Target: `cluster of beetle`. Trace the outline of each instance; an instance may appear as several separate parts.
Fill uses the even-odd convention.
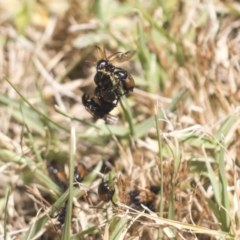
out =
[[[89,97],[87,94],[83,94],[82,99],[83,104],[88,112],[92,114],[93,117],[104,119],[106,123],[115,123],[118,119],[110,113],[117,105],[121,97],[131,91],[132,91],[135,86],[134,78],[125,70],[113,65],[115,63],[121,63],[130,59],[136,52],[132,50],[124,53],[117,52],[107,57],[104,51],[97,47],[97,48],[100,59],[97,63],[96,69],[97,71],[94,77],[94,81],[96,85],[93,97]],[[135,190],[127,193],[127,199],[126,204],[132,208],[137,209],[141,209],[142,204],[148,207],[150,210],[155,211],[155,203],[156,197],[159,192],[160,188],[156,186],[152,186],[148,189]],[[116,205],[113,200],[115,190],[114,186],[110,186],[109,181],[102,178],[102,182],[98,185],[98,195],[101,201],[106,202],[111,201],[114,206]],[[50,173],[54,176],[54,178],[63,191],[66,191],[68,187],[68,181],[65,173],[57,168],[54,163],[48,167]],[[74,182],[81,182],[88,173],[87,169],[84,164],[80,163],[74,168]],[[62,225],[65,220],[67,205],[65,201],[65,205],[58,215],[58,220]]]
[[[126,61],[130,59],[137,52],[133,50],[124,53],[120,52],[117,52],[107,57],[104,51],[97,46],[98,54],[100,59],[97,63],[96,70],[97,71],[94,77],[94,81],[96,85],[94,96],[90,98],[87,94],[83,94],[82,98],[82,102],[86,109],[92,116],[96,118],[100,118],[104,119],[106,123],[116,123],[118,119],[110,113],[117,105],[121,97],[126,94],[130,91],[133,91],[135,84],[133,77],[125,70],[121,68],[113,66],[113,63],[121,63]]]
[[[150,210],[155,211],[155,201],[159,192],[160,188],[157,186],[152,186],[148,189],[135,190],[128,192],[126,204],[130,207],[134,209],[141,209],[142,204],[149,208]],[[102,179],[102,180],[98,187],[98,195],[100,200],[106,203],[110,201],[116,207],[116,203],[114,203],[113,198],[115,191],[115,187],[110,185],[108,180]],[[51,174],[52,174],[54,179],[59,186],[63,191],[66,191],[68,187],[68,180],[66,175],[64,171],[59,170],[55,164],[51,164],[48,169]],[[74,182],[82,182],[88,173],[88,171],[84,164],[80,163],[74,168]],[[64,206],[56,217],[58,221],[61,225],[64,224],[65,220],[67,205],[67,200]]]
[[[48,168],[49,171],[53,178],[62,190],[62,191],[66,191],[68,188],[68,180],[64,170],[60,170],[57,166],[55,162],[52,162]],[[98,195],[101,201],[105,202],[109,202],[111,200],[114,205],[116,206],[112,199],[113,195],[114,195],[115,191],[114,187],[110,187],[109,185],[109,181],[107,180],[102,179],[102,182],[99,184],[98,189]],[[83,163],[78,163],[78,164],[74,169],[74,182],[78,182],[78,183],[82,182],[88,173],[88,171],[86,167]],[[56,217],[60,224],[64,224],[66,213],[67,205],[67,201],[66,201],[64,206]]]

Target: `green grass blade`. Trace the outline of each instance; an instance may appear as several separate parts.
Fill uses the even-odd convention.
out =
[[[195,147],[200,147],[204,145],[205,149],[214,149],[216,148],[216,144],[213,140],[206,136],[201,136],[194,134],[192,134],[186,137],[182,137],[179,139],[180,141],[188,144]]]
[[[59,188],[49,177],[33,164],[31,163],[33,162],[25,157],[20,156],[11,151],[3,149],[0,149],[0,155],[3,160],[6,159],[6,163],[10,161],[20,165],[26,165],[31,171],[33,175],[49,189],[52,189],[56,194],[60,195],[60,190]]]
[[[42,122],[40,119],[39,114],[38,114],[21,102],[11,99],[0,93],[0,102],[7,106],[12,108],[12,114],[15,119],[21,123],[26,124],[29,128],[33,129],[37,132],[43,136],[44,134],[44,127]],[[24,116],[24,122],[23,119],[23,114]]]
[[[31,239],[48,223],[49,219],[49,217],[54,216],[54,213],[60,209],[64,204],[68,198],[69,193],[67,190],[65,193],[60,196],[58,200],[54,203],[50,210],[48,215],[45,215],[36,220],[30,227],[28,231],[26,233],[23,238],[23,240]],[[73,194],[74,197],[78,195],[81,190],[79,189],[74,189]]]
[[[128,221],[128,217],[126,216],[125,216],[121,218],[120,219],[115,227],[113,232],[110,236],[110,240],[115,240],[120,239],[122,234],[123,234],[124,230],[124,228],[125,228]]]
[[[223,147],[222,146],[220,150],[219,163],[219,172],[220,182],[222,186],[222,192],[221,190],[222,197],[221,195],[222,202],[222,206],[225,208],[220,208],[221,216],[222,230],[228,232],[230,227],[230,218],[229,216],[230,210],[229,195],[227,190],[228,186],[226,174],[226,170],[224,160],[224,151],[225,151]]]
[[[58,108],[59,107],[55,107],[58,112],[63,115],[72,120],[77,121],[85,125],[90,127],[94,127],[98,131],[91,133],[76,133],[77,137],[82,138],[95,138],[99,135],[102,139],[103,136],[111,136],[113,133],[115,136],[122,137],[126,137],[129,133],[129,128],[123,126],[111,125],[101,124],[103,125],[97,125],[94,123],[88,122],[74,117]],[[110,128],[110,132],[109,130]],[[100,142],[99,140],[98,142]]]
[[[160,131],[158,119],[157,114],[155,116],[155,121],[157,133],[158,147],[158,153],[160,161],[159,166],[160,164],[160,173],[161,177],[160,182],[160,197],[161,195],[160,201],[159,216],[162,217],[163,217],[163,185],[163,166],[162,149],[162,144]],[[163,235],[162,230],[160,227],[158,234],[158,239],[162,239]]]
[[[223,123],[215,135],[215,138],[219,141],[221,141],[223,137],[227,135],[227,134],[230,130],[236,121],[238,120],[239,116],[236,114],[232,114],[234,115],[229,116]]]
[[[216,201],[219,206],[221,205],[220,187],[219,182],[218,182],[214,172],[210,163],[207,157],[207,155],[205,161],[206,161],[206,165],[208,173],[208,176],[210,180],[211,184],[213,188],[214,194]]]
[[[135,138],[140,138],[147,134],[150,128],[153,127],[154,127],[154,116],[150,117],[141,123],[137,124],[135,128]],[[179,102],[184,96],[186,94],[186,90],[182,90],[172,101],[166,108],[165,110],[166,114],[167,114],[172,111],[174,111],[176,107]],[[164,117],[162,112],[161,111],[158,115],[158,118],[162,118]]]
[[[128,123],[128,124],[130,131],[131,136],[134,136],[135,131],[134,130],[133,118],[130,107],[129,106],[129,105],[125,96],[123,96],[120,101],[121,106],[123,110],[125,116]]]
[[[9,187],[6,192],[5,202],[4,215],[4,224],[3,228],[4,234],[4,240],[7,240],[7,227],[8,211],[8,203],[9,197],[11,190]]]
[[[89,227],[89,228],[80,232],[76,234],[72,235],[70,239],[72,240],[79,239],[81,237],[82,237],[87,234],[98,234],[99,232],[99,231],[96,226],[92,226],[94,227]]]
[[[22,240],[26,240],[31,239],[35,236],[36,236],[39,231],[46,225],[49,220],[50,215],[51,216],[54,216],[54,213],[58,210],[59,210],[66,200],[68,196],[68,192],[65,192],[54,204],[51,208],[49,212],[49,216],[45,215],[36,220],[30,227],[28,231],[26,233],[22,239]]]
[[[17,92],[24,102],[28,104],[30,108],[40,115],[42,117],[53,124],[59,128],[64,130],[67,131],[68,131],[68,129],[58,123],[54,121],[48,116],[44,114],[32,105],[18,90],[7,78],[4,79],[11,85],[13,89]]]
[[[72,214],[72,208],[73,194],[73,190],[74,172],[74,161],[75,157],[76,145],[75,130],[73,127],[71,130],[70,153],[70,157],[69,170],[69,192],[67,209],[67,213],[66,215],[64,227],[62,237],[63,240],[66,239],[70,239],[71,232]]]

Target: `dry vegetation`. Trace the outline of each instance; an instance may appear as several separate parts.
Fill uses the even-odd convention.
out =
[[[240,55],[240,19],[240,1],[201,0],[140,1],[128,0],[60,0],[27,0],[0,1],[0,123],[0,239],[237,239],[240,235],[239,149]],[[117,125],[106,125],[102,119],[94,120],[81,103],[82,93],[92,93],[94,88],[93,78],[96,71],[96,45],[106,47],[108,53],[136,49],[137,53],[131,61],[122,64],[134,77],[136,84],[134,92],[123,98],[113,113],[119,117]],[[83,162],[90,173],[80,185],[73,185],[63,194],[48,171],[48,166],[53,162],[67,171],[73,169],[72,163]],[[153,213],[143,206],[135,210],[130,210],[129,191],[147,189],[151,186],[158,186],[161,190],[154,198]],[[102,178],[110,179],[117,192],[114,197],[115,207],[110,203],[98,206],[100,201],[96,192]],[[59,226],[56,217],[68,196],[73,203],[73,216],[68,212],[64,227]]]

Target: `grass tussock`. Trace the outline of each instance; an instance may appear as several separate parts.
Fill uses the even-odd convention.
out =
[[[240,40],[239,35],[239,1],[181,1],[173,0],[167,1],[155,0],[147,1],[121,0],[71,1],[67,0],[57,1],[11,1],[0,2],[0,123],[0,239],[202,239],[239,239],[239,201],[240,197],[239,186],[239,134],[240,70],[239,61]],[[95,49],[96,45],[106,48],[108,54],[134,49],[138,52],[131,60],[118,65],[128,71],[134,78],[136,86],[133,92],[121,98],[121,103],[111,112],[119,117],[118,124],[106,125],[102,119],[94,120],[82,104],[81,96],[85,93],[92,95],[95,87],[93,79],[96,72],[97,55]],[[97,193],[98,185],[104,180],[108,180],[110,188],[116,188],[112,199],[116,206],[110,202],[102,204]],[[75,165],[83,162],[87,169],[83,182],[73,184]],[[54,163],[66,176],[66,190],[49,170]],[[58,216],[66,206],[65,224],[61,227]]]

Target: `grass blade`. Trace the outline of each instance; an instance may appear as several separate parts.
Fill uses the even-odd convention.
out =
[[[230,210],[229,195],[227,190],[228,186],[228,184],[226,174],[226,170],[224,162],[224,151],[225,151],[223,147],[222,146],[220,150],[219,163],[219,171],[220,183],[222,187],[221,196],[222,204],[220,204],[224,207],[219,206],[220,208],[222,228],[223,231],[229,231],[230,225],[230,218],[229,216]]]
[[[141,123],[137,124],[135,128],[135,133],[134,137],[136,138],[140,138],[147,134],[150,128],[153,127],[154,127],[154,116],[150,117]],[[172,111],[174,111],[177,105],[184,96],[186,94],[186,90],[182,90],[178,95],[178,96],[173,99],[171,103],[167,106],[165,110],[166,114],[167,114]],[[164,117],[162,112],[161,111],[158,115],[158,118],[162,118]]]
[[[74,172],[74,163],[76,147],[75,130],[72,126],[71,133],[70,152],[69,174],[69,192],[67,209],[67,213],[66,215],[64,227],[62,237],[63,240],[66,239],[70,239],[71,232],[72,214],[72,208],[73,194],[73,190]]]

